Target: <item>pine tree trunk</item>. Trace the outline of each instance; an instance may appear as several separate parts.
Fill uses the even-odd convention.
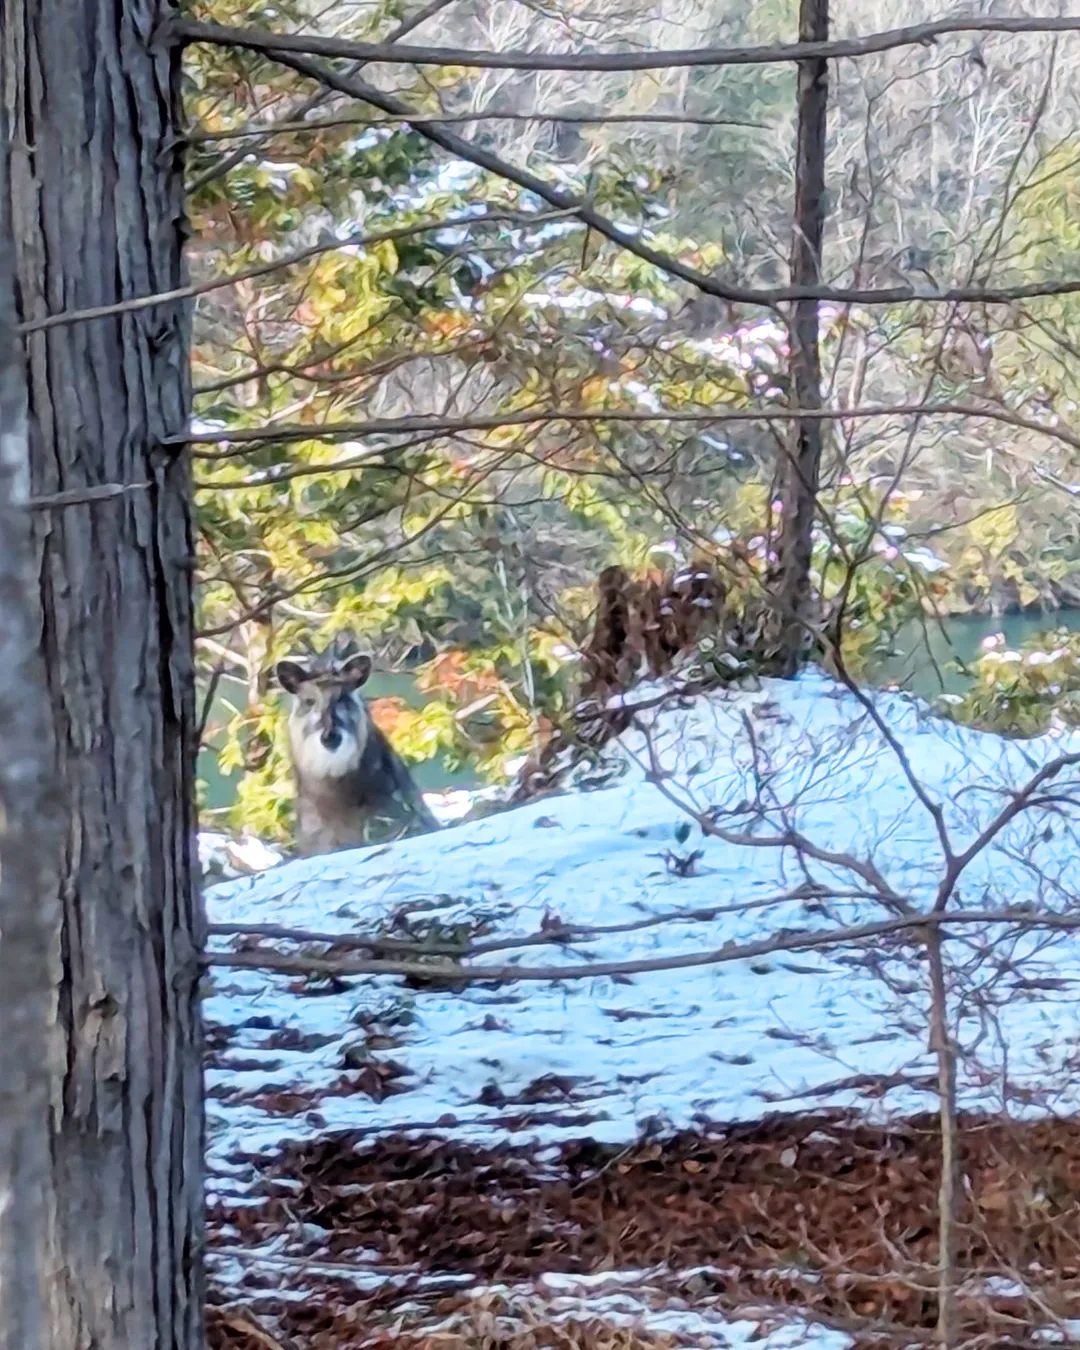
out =
[[[771,645],[785,674],[793,675],[808,644],[811,618],[811,570],[813,535],[823,442],[823,424],[818,418],[793,421],[779,475],[781,509],[776,562],[770,577],[769,592],[773,616]],[[820,285],[825,211],[825,175],[828,87],[828,62],[809,58],[798,63],[798,121],[796,155],[796,189],[791,266],[791,284],[810,287]],[[794,302],[790,324],[789,389],[794,407],[813,411],[821,407],[821,379],[818,302],[810,298]],[[829,0],[800,0],[799,42],[826,41],[829,35]]]
[[[48,1226],[41,1253],[49,1295],[42,1346],[54,1350],[194,1350],[201,1342],[202,1118],[197,956],[202,937],[194,871],[193,726],[190,488],[186,464],[161,443],[186,427],[189,403],[187,314],[175,305],[33,333],[26,339],[31,491],[37,497],[109,483],[135,486],[121,498],[34,511],[34,561],[51,739],[70,824],[56,860],[58,915],[52,997],[57,1078],[53,1085]],[[157,42],[163,10],[151,0],[0,0],[0,102],[13,111],[9,175],[0,185],[10,210],[21,322],[31,324],[50,313],[109,304],[181,285],[182,182],[177,148],[178,54]]]

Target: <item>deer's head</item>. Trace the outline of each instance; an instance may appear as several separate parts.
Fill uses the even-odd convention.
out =
[[[372,668],[371,657],[357,652],[350,639],[337,639],[326,652],[299,660],[284,660],[277,667],[277,677],[282,687],[290,694],[289,735],[295,768],[302,779],[311,780],[342,777],[358,768],[367,744],[370,728],[369,714],[360,690],[369,678]]]

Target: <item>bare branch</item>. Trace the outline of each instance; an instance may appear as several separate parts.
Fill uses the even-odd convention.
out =
[[[906,915],[913,911],[909,900],[894,889],[871,859],[860,858],[850,853],[824,849],[790,826],[772,835],[756,835],[719,826],[716,811],[698,809],[693,802],[673,791],[667,780],[669,776],[660,764],[655,745],[647,729],[637,724],[645,738],[648,755],[648,765],[630,750],[631,758],[647,773],[649,781],[674,805],[696,822],[704,834],[741,847],[792,850],[802,856],[851,873],[864,881],[871,891],[896,913]]]
[[[404,122],[413,125],[436,123],[444,125],[476,123],[488,121],[524,122],[540,121],[554,124],[585,125],[657,124],[738,128],[768,131],[768,124],[744,119],[683,113],[576,114],[547,112],[542,110],[526,111],[485,110],[459,114],[389,115],[374,118],[358,114],[261,124],[215,132],[191,132],[185,138],[192,145],[345,127],[369,128],[384,125],[399,125]]]
[[[965,850],[950,859],[934,906],[939,912],[944,910],[962,873],[1017,816],[1034,805],[1040,788],[1057,777],[1063,770],[1080,765],[1080,751],[1061,755],[1040,768],[1024,786],[1013,794],[1011,801],[980,833]]]
[[[938,1212],[939,1235],[937,1344],[944,1350],[951,1350],[955,1343],[957,1314],[956,1301],[958,1279],[956,1271],[957,1195],[959,1160],[959,1139],[956,1088],[956,1048],[949,1034],[947,990],[940,928],[927,930],[926,938],[931,988],[930,1026],[930,1049],[937,1057],[939,1109],[941,1136],[941,1177],[939,1185]]]
[[[111,500],[149,489],[153,485],[149,481],[132,484],[104,484],[28,498],[22,505],[24,509],[32,511],[45,511]]]
[[[407,961],[291,956],[272,951],[224,952],[204,953],[204,965],[237,969],[264,969],[286,974],[340,976],[385,975],[460,983],[571,980],[650,973],[717,965],[784,952],[807,951],[851,944],[898,933],[946,925],[1022,924],[1026,929],[1080,930],[1080,915],[1040,914],[1028,909],[906,915],[825,931],[786,932],[770,939],[744,944],[729,944],[720,948],[631,961],[583,962],[577,965],[540,967],[510,965],[465,966],[451,960]]]
[[[212,166],[188,185],[188,192],[193,196],[209,183],[227,174],[244,161],[253,147],[240,148]],[[429,0],[429,2],[400,23],[386,38],[387,42],[393,43],[406,36],[449,5],[454,0]],[[327,92],[325,88],[293,108],[291,116],[301,118],[325,103]],[[350,67],[350,73],[355,73],[363,68],[363,62]]]
[[[503,52],[365,42],[316,35],[285,34],[178,19],[168,29],[175,40],[183,44],[198,42],[270,53],[291,52],[370,63],[554,71],[637,71],[693,67],[724,67],[773,64],[870,55],[902,47],[933,45],[940,36],[967,33],[1056,33],[1080,31],[1080,17],[969,17],[913,25],[866,36],[829,41],[723,48],[702,48],[613,53],[507,51]]]
[[[914,770],[905,749],[879,710],[872,696],[859,686],[848,670],[839,646],[833,642],[830,648],[830,658],[840,680],[862,707],[896,759],[905,778],[917,798],[932,819],[947,867],[953,862],[955,857],[942,806],[932,798]]]
[[[263,938],[299,944],[414,956],[445,956],[461,960],[481,955],[527,947],[564,945],[616,934],[625,934],[671,923],[712,922],[722,915],[733,913],[742,914],[803,899],[825,899],[880,900],[888,898],[863,890],[836,891],[800,888],[757,900],[684,910],[669,910],[640,919],[609,925],[589,925],[569,924],[556,920],[541,930],[521,936],[484,940],[468,944],[436,943],[351,933],[336,934],[276,924],[212,923],[207,926],[208,935],[247,938]]]
[[[333,251],[348,247],[366,247],[443,229],[460,228],[465,225],[509,221],[526,225],[548,222],[568,213],[534,213],[518,211],[492,211],[481,215],[442,218],[375,232],[360,232],[343,238],[327,240],[237,273],[216,277],[200,283],[123,301],[114,304],[61,312],[18,325],[16,333],[25,335],[70,325],[139,311],[156,306],[189,300],[246,281],[266,276]]]

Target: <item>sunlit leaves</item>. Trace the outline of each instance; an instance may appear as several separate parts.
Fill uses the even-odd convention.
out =
[[[596,572],[613,559],[638,569],[655,561],[655,544],[686,528],[708,535],[728,518],[728,494],[755,464],[755,431],[741,429],[742,461],[718,452],[692,429],[649,423],[548,421],[455,434],[365,435],[362,424],[377,418],[450,417],[561,407],[587,412],[743,407],[753,395],[745,371],[689,333],[676,321],[687,296],[662,273],[491,174],[448,162],[408,127],[351,123],[242,142],[197,142],[189,166],[197,275],[234,271],[321,243],[395,230],[393,242],[345,245],[200,300],[196,330],[197,417],[227,432],[283,423],[311,430],[307,439],[225,444],[197,460],[203,668],[224,660],[257,692],[226,728],[221,766],[245,771],[233,822],[280,836],[288,827],[287,757],[280,705],[264,674],[296,644],[349,628],[378,653],[381,665],[417,671],[423,685],[422,703],[378,701],[377,714],[406,758],[445,757],[498,777],[510,757],[531,751],[572,697],[574,643],[585,634]],[[199,49],[190,54],[189,111],[207,132],[295,117],[317,91],[263,58]],[[667,228],[665,167],[614,144],[566,180],[608,211],[652,231],[657,243],[714,268],[726,264],[723,245]],[[416,105],[434,110],[463,74],[446,70],[417,82]],[[200,17],[244,23],[241,0],[216,0],[199,8]],[[361,423],[348,437],[320,438],[320,428]],[[214,164],[243,149],[227,174],[214,178]]]
[[[1044,732],[1055,722],[1072,728],[1080,723],[1080,634],[1063,630],[1051,630],[1029,640],[1015,650],[1008,647],[1000,636],[987,639],[975,666],[975,684],[964,698],[946,700],[942,706],[959,720],[987,729],[1028,736]]]

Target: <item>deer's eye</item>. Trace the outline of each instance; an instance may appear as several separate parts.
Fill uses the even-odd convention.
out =
[[[299,704],[300,710],[305,713],[312,711],[315,706],[315,699],[308,697],[300,699]]]

